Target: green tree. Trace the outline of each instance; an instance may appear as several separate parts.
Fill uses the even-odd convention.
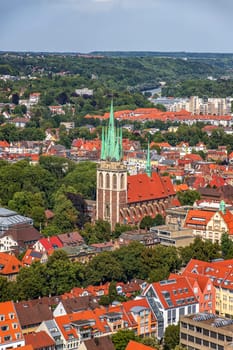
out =
[[[225,233],[222,234],[221,241],[221,245],[222,257],[225,259],[231,259],[233,256],[233,243],[231,239],[229,238],[229,234],[225,232]]]
[[[115,258],[111,252],[103,252],[93,258],[87,266],[86,271],[86,284],[94,284],[92,285],[114,281],[118,281],[122,280],[123,276],[123,273],[122,268],[120,264]]]
[[[138,341],[139,339],[135,334],[133,330],[130,330],[126,329],[124,330],[120,330],[116,333],[112,335],[112,341],[114,345],[116,350],[125,350],[126,347],[130,340]]]
[[[213,244],[210,240],[204,241],[199,237],[196,237],[193,243],[186,247],[181,247],[179,250],[183,265],[186,265],[189,261],[191,258],[205,261],[209,261],[213,259],[220,258],[221,256],[220,247],[217,242]]]
[[[179,191],[177,194],[177,196],[182,206],[183,205],[193,205],[196,200],[200,199],[200,195],[197,191],[193,190],[188,190],[183,192]]]
[[[175,349],[175,348],[179,343],[179,335],[180,329],[179,325],[169,325],[166,329],[164,335],[164,350],[171,350]]]

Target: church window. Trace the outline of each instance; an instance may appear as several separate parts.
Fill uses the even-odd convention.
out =
[[[105,217],[108,218],[110,217],[110,208],[109,204],[106,204],[105,211]]]
[[[110,177],[108,173],[106,175],[106,188],[110,188]]]
[[[117,178],[116,174],[113,174],[113,189],[116,189],[117,187]]]
[[[125,179],[123,173],[121,176],[121,182],[120,180],[121,184],[121,189],[123,189],[125,184]]]
[[[99,187],[103,187],[103,175],[101,172],[99,175]]]

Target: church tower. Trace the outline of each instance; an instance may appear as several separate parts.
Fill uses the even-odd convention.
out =
[[[111,103],[109,122],[108,127],[103,127],[102,130],[101,159],[97,169],[97,188],[96,211],[96,220],[100,219],[108,221],[111,225],[113,230],[117,222],[122,223],[123,219],[120,214],[120,209],[126,208],[127,200],[127,168],[122,161],[123,156],[122,141],[122,128],[118,127],[115,127],[114,122],[113,103]]]

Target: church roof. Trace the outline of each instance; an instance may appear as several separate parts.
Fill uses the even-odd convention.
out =
[[[127,179],[128,183],[128,203],[132,203],[168,197],[175,194],[174,188],[170,178],[166,176],[161,177],[156,173],[152,173],[151,178],[146,174],[139,174],[130,176],[129,175]]]

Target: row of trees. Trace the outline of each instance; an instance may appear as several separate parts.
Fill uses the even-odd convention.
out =
[[[85,162],[78,164],[64,158],[45,156],[41,156],[38,165],[32,165],[26,160],[21,161],[12,164],[5,161],[0,161],[0,180],[1,186],[0,191],[1,205],[16,211],[20,214],[34,218],[34,225],[38,228],[43,228],[45,223],[45,209],[52,209],[55,215],[49,224],[44,229],[44,234],[55,234],[69,231],[81,225],[82,226],[85,221],[82,214],[68,197],[66,193],[80,194],[80,202],[83,201],[82,196],[88,199],[95,199],[96,175],[96,164],[89,162]]]
[[[140,278],[149,282],[156,282],[167,278],[171,272],[176,272],[192,258],[207,261],[225,256],[224,243],[222,248],[217,244],[213,244],[209,241],[205,242],[197,237],[194,242],[187,247],[178,249],[174,247],[167,247],[158,245],[151,249],[147,248],[139,243],[135,242],[111,252],[103,252],[93,258],[90,262],[85,265],[75,262],[70,262],[64,250],[57,250],[49,258],[47,264],[33,263],[31,267],[22,268],[18,274],[16,282],[7,282],[4,278],[0,278],[1,301],[12,299],[17,300],[36,298],[40,296],[63,294],[76,286],[98,285],[113,281],[122,281],[126,282],[136,278]]]

